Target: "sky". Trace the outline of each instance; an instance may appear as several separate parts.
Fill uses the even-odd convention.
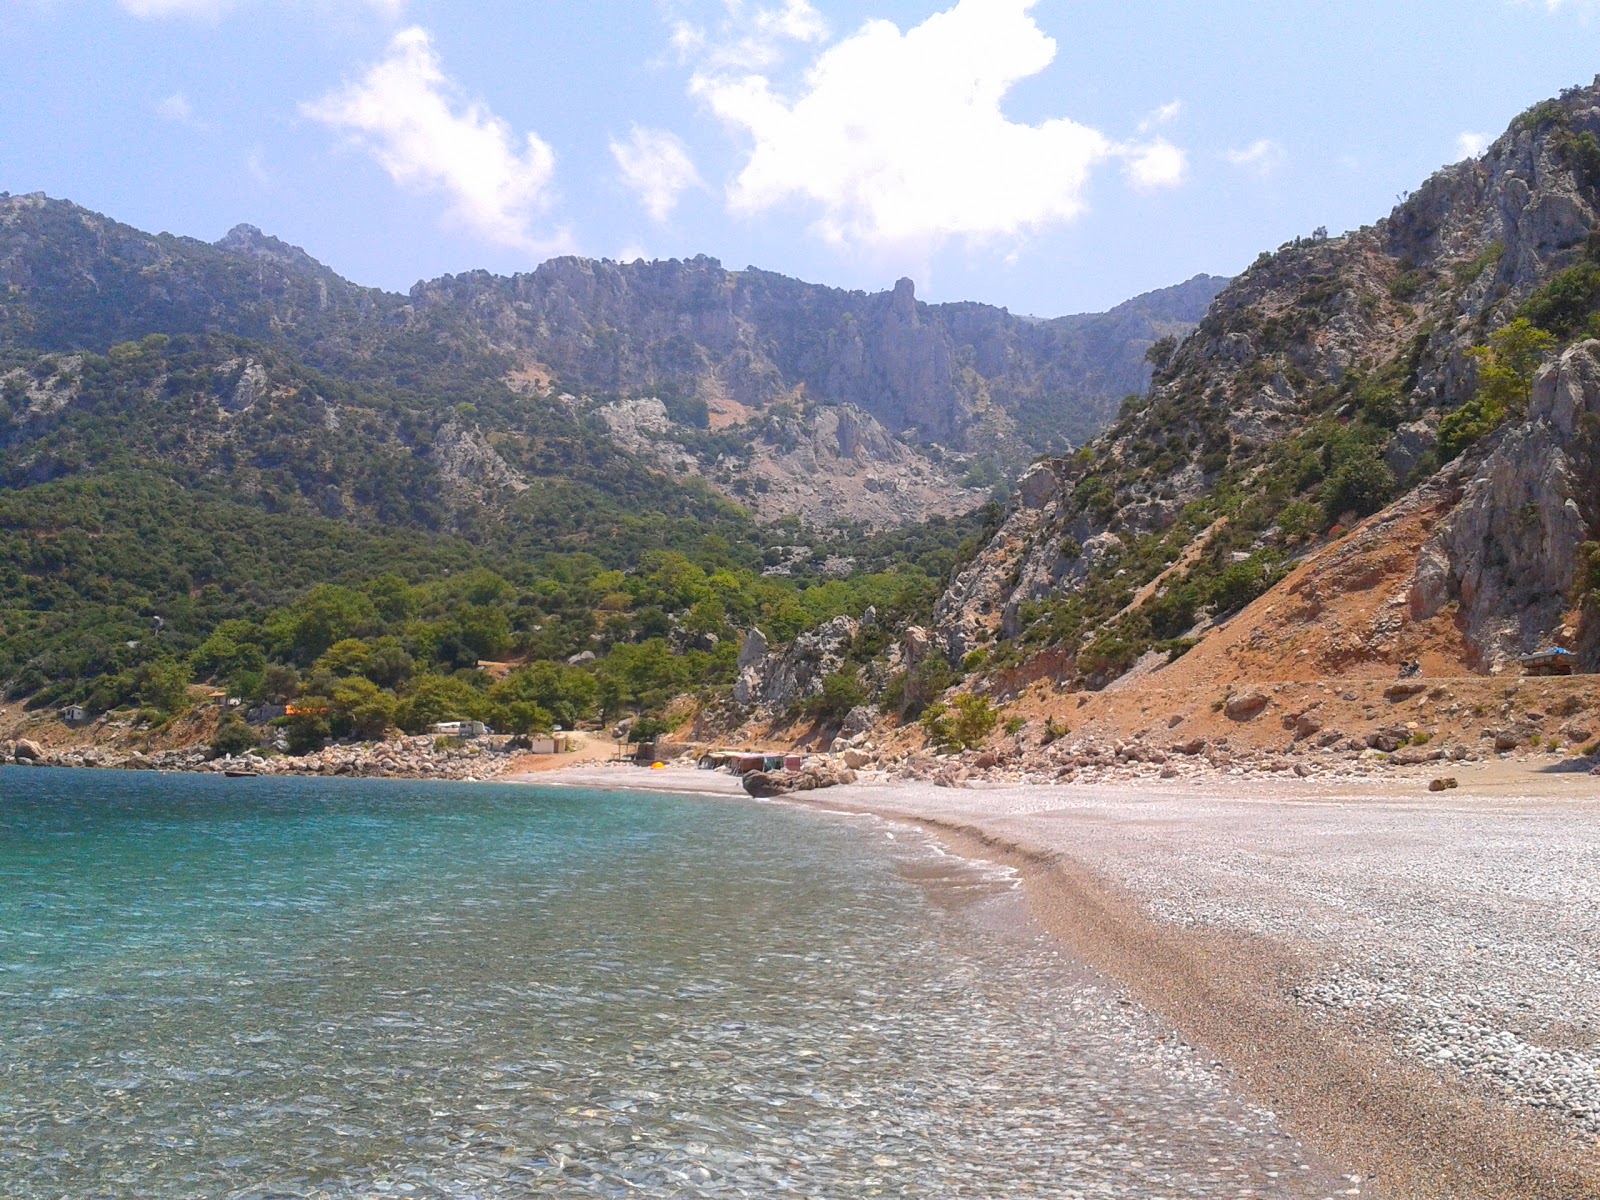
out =
[[[0,190],[66,198],[140,228],[215,240],[242,221],[284,238],[359,283],[399,290],[448,272],[522,272],[559,253],[628,260],[706,255],[836,286],[878,291],[909,275],[923,300],[979,300],[1040,316],[1096,310],[1198,273],[1237,274],[1262,251],[1323,226],[1335,233],[1375,221],[1437,168],[1478,152],[1522,110],[1600,71],[1600,0],[868,0],[584,0],[0,0]]]

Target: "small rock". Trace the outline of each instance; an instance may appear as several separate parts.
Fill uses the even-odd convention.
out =
[[[1383,694],[1386,699],[1393,702],[1415,696],[1425,691],[1428,685],[1417,680],[1395,682],[1385,688]]]
[[[1454,789],[1459,786],[1457,778],[1451,777],[1442,777],[1433,779],[1429,785],[1430,792],[1440,792],[1446,790]]]

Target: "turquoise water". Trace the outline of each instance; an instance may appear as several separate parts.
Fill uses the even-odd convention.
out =
[[[1014,920],[1017,900],[1006,881],[945,858],[906,831],[751,803],[517,787],[195,777],[5,769],[0,779],[0,1190],[9,1200],[344,1197],[1324,1195],[1329,1185],[1271,1120],[1236,1103],[1217,1078]]]

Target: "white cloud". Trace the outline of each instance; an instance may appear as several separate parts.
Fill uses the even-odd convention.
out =
[[[178,91],[156,102],[154,108],[156,114],[165,120],[199,129],[205,126],[197,119],[192,106],[185,93]]]
[[[1489,135],[1466,131],[1458,135],[1456,141],[1457,153],[1463,158],[1475,158],[1482,154],[1493,140]]]
[[[252,148],[244,159],[244,168],[247,175],[259,186],[265,187],[270,185],[274,182],[273,177],[266,164],[264,150],[259,145]]]
[[[618,165],[623,182],[637,195],[650,217],[658,223],[666,222],[683,191],[703,184],[683,141],[670,131],[634,127],[627,142],[610,141],[610,150]]]
[[[1130,183],[1139,190],[1153,190],[1178,186],[1187,178],[1187,157],[1185,152],[1164,139],[1157,139],[1149,144],[1129,149],[1124,169]]]
[[[1155,109],[1140,121],[1138,128],[1140,133],[1147,133],[1162,125],[1168,124],[1177,119],[1181,114],[1183,106],[1181,100],[1175,100]]]
[[[1271,139],[1258,139],[1247,147],[1226,151],[1223,156],[1225,160],[1235,166],[1264,178],[1274,174],[1283,164],[1287,156],[1283,147]]]
[[[712,27],[681,18],[672,23],[671,44],[685,60],[696,59],[706,68],[766,69],[781,59],[786,43],[814,43],[827,39],[828,24],[808,0],[784,0],[780,6],[768,7],[741,0],[722,0],[722,14]]]
[[[491,242],[538,252],[548,252],[554,243],[534,237],[531,220],[548,209],[555,166],[554,150],[535,134],[527,133],[520,147],[510,126],[479,102],[466,100],[443,73],[428,32],[416,26],[394,35],[385,57],[356,82],[300,108],[303,114],[347,133],[378,162],[398,186],[420,192],[442,192],[451,198],[451,218]]]
[[[1140,187],[1170,186],[1183,178],[1183,153],[1168,143],[1122,144],[1065,117],[1029,124],[1012,121],[1001,104],[1015,83],[1041,73],[1055,58],[1056,45],[1028,15],[1036,0],[958,0],[953,7],[904,32],[888,21],[873,20],[820,54],[806,73],[797,98],[782,97],[768,76],[701,67],[690,86],[725,123],[750,139],[749,157],[729,189],[728,206],[737,215],[753,215],[792,201],[820,210],[814,229],[833,245],[866,247],[880,254],[927,254],[951,238],[979,242],[1016,235],[1079,217],[1086,207],[1085,191],[1096,166],[1124,158],[1130,180]]]

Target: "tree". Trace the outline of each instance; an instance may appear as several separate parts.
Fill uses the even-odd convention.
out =
[[[395,697],[362,676],[338,681],[332,692],[331,699],[330,726],[333,732],[342,736],[354,736],[362,740],[378,740],[384,736],[393,722],[397,704]]]
[[[290,753],[297,756],[313,753],[323,748],[332,734],[327,715],[331,709],[331,701],[322,697],[301,697],[296,707],[297,711],[284,720],[287,748]]]
[[[1556,338],[1520,316],[1491,335],[1487,346],[1475,347],[1469,352],[1478,365],[1477,399],[1485,406],[1486,412],[1499,418],[1525,416],[1530,402],[1534,376],[1556,345]]]
[[[294,605],[273,615],[268,622],[267,631],[276,649],[284,656],[292,656],[304,663],[312,662],[340,640],[376,634],[381,626],[376,607],[370,597],[346,587],[324,584],[316,587]]]
[[[220,720],[210,743],[210,747],[213,757],[236,756],[245,754],[259,745],[257,736],[247,723],[231,711]]]
[[[523,736],[535,733],[548,733],[554,728],[555,722],[551,714],[537,704],[530,701],[514,701],[495,706],[490,709],[490,717],[495,729],[501,732]]]
[[[854,708],[866,702],[867,692],[860,679],[856,664],[846,663],[840,670],[824,677],[820,694],[811,700],[809,707],[822,719],[833,721],[840,720]]]
[[[135,672],[135,693],[140,703],[168,715],[176,714],[187,707],[190,676],[187,666],[171,659],[163,659],[144,664]]]
[[[942,748],[953,750],[972,749],[982,744],[996,726],[998,715],[986,698],[973,694],[961,694],[950,703],[937,702],[929,706],[920,721],[932,741]]]
[[[410,735],[424,733],[435,723],[453,720],[478,719],[485,715],[487,706],[486,698],[465,681],[451,676],[425,675],[412,680],[408,694],[400,700],[395,712],[395,723]]]
[[[1396,485],[1394,475],[1371,447],[1364,444],[1348,451],[1324,482],[1322,496],[1324,512],[1330,523],[1349,511],[1363,518],[1378,510],[1387,502]]]

